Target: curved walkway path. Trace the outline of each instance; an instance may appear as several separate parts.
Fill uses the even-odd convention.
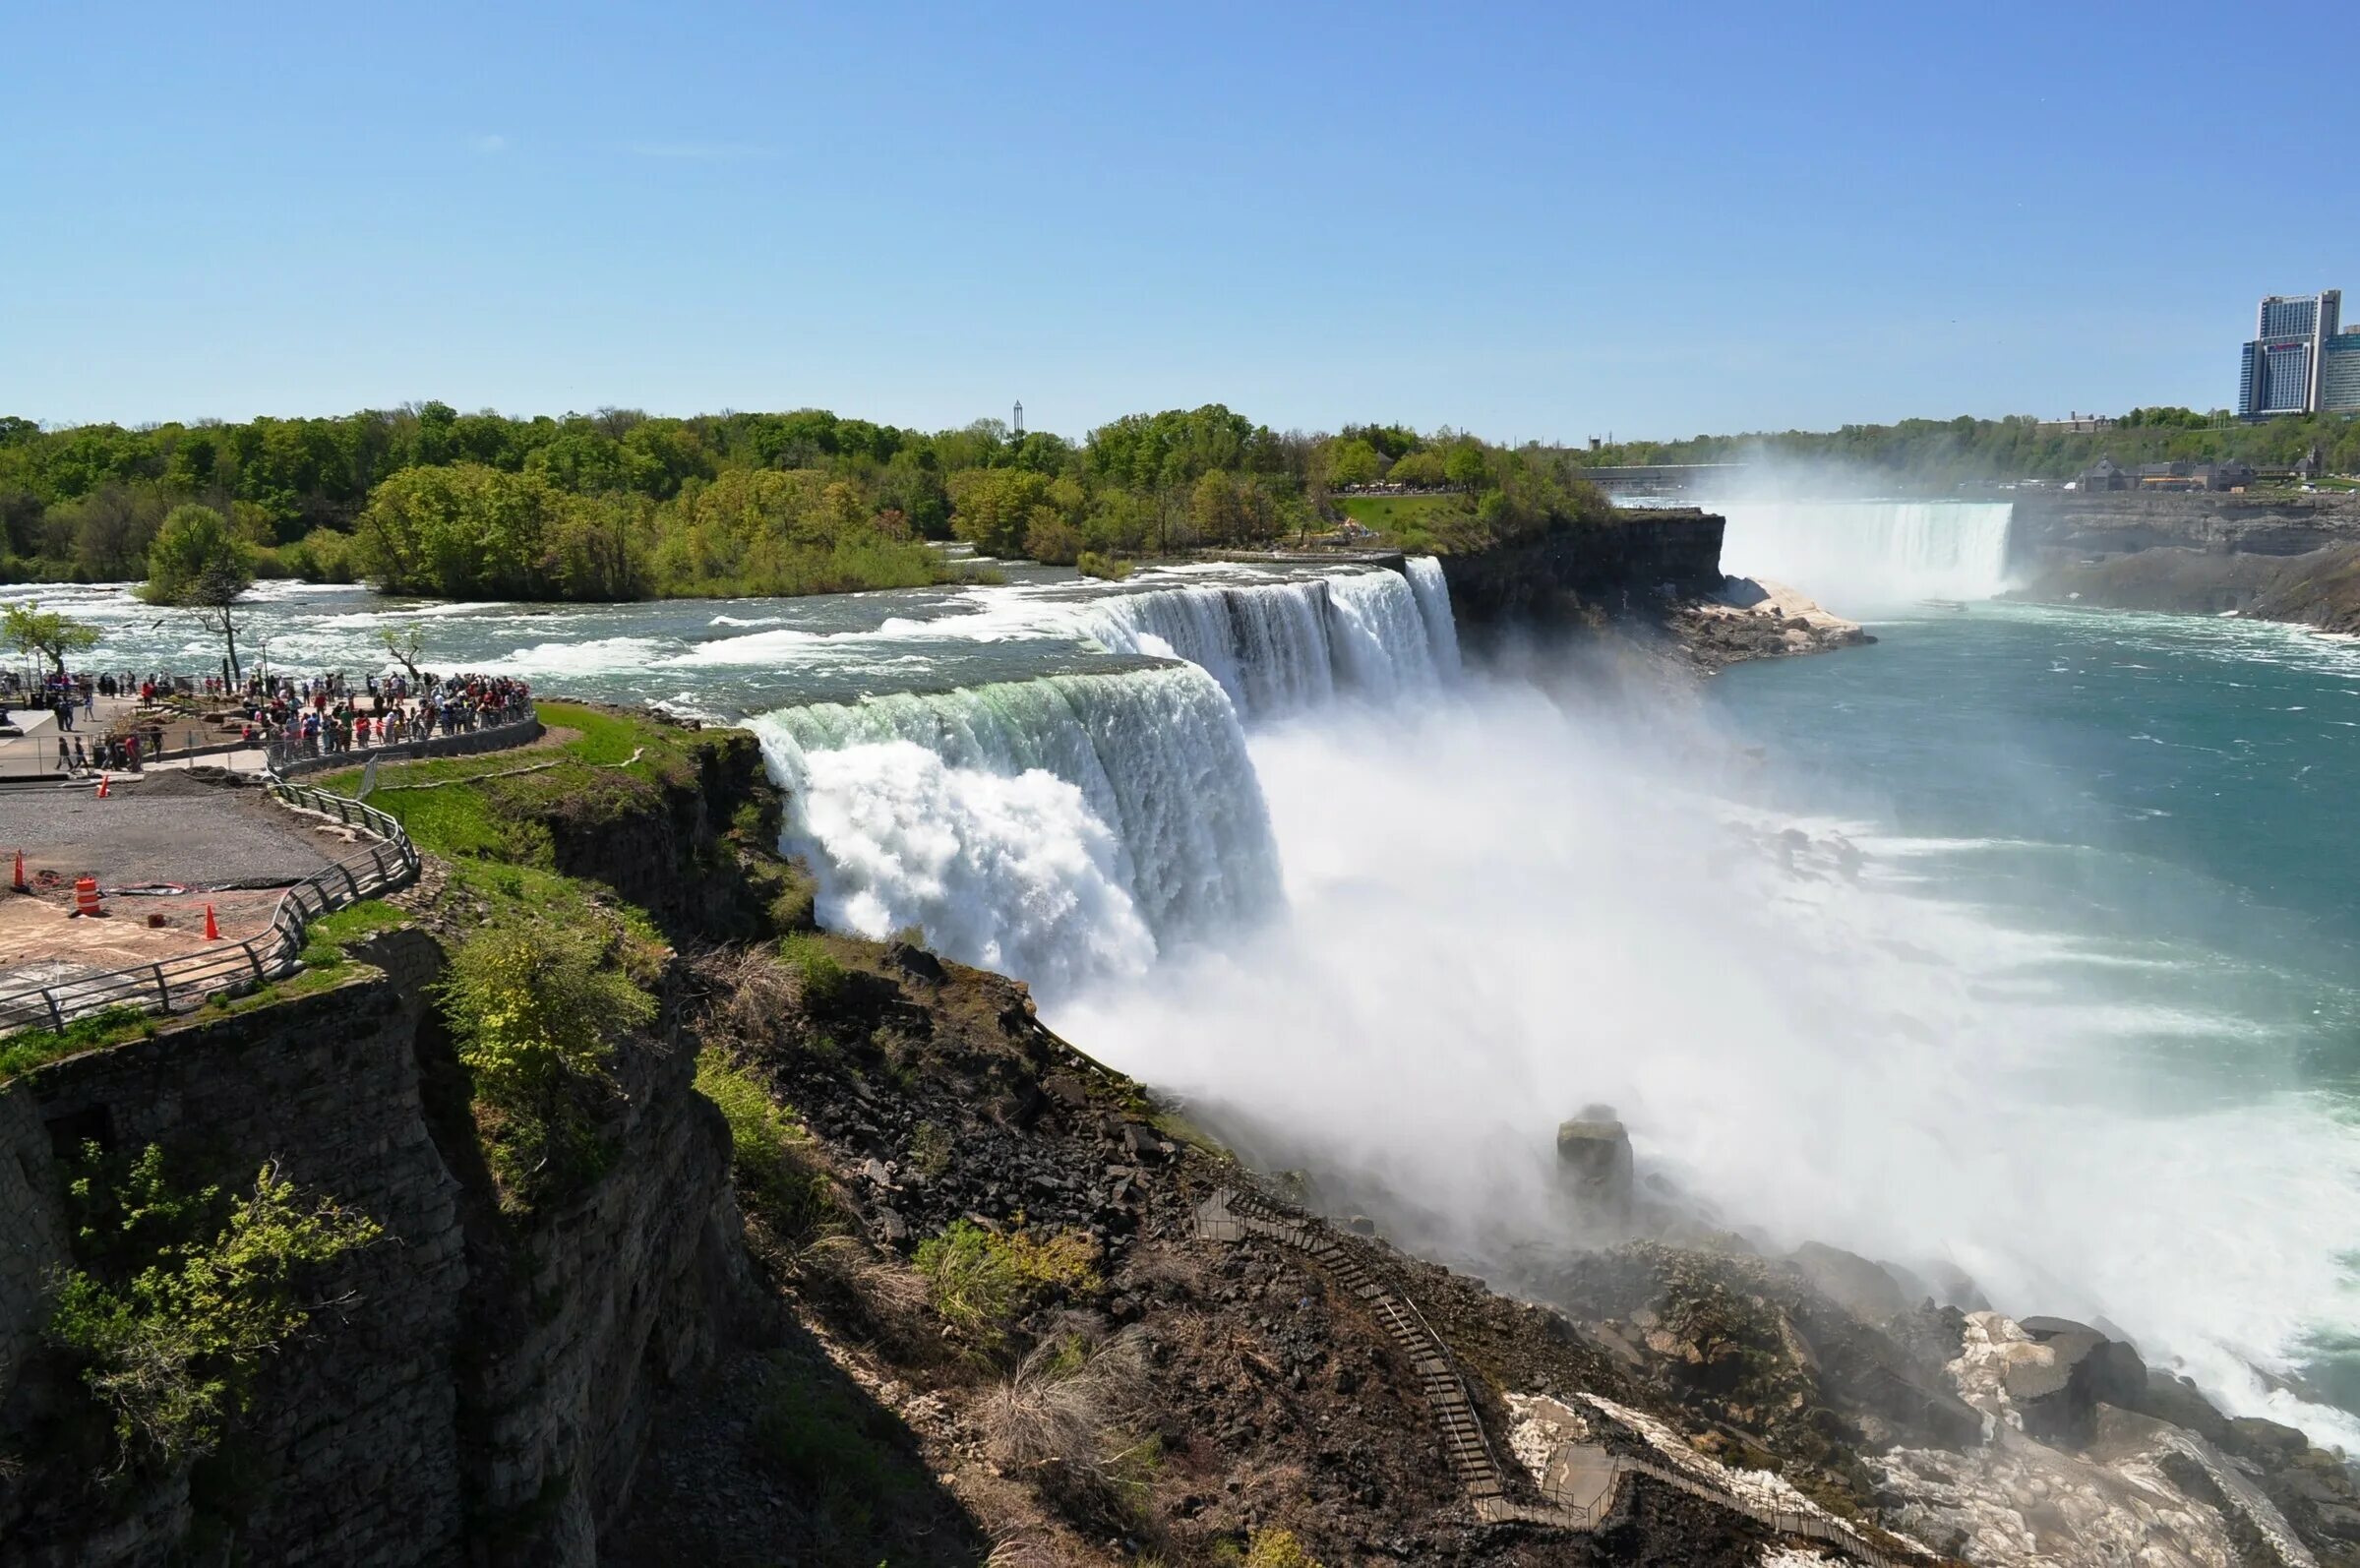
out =
[[[1303,1252],[1341,1287],[1366,1305],[1410,1362],[1440,1433],[1447,1459],[1482,1522],[1517,1522],[1559,1529],[1594,1530],[1610,1514],[1634,1478],[1641,1476],[1760,1523],[1779,1534],[1812,1539],[1883,1568],[1904,1568],[1905,1560],[1882,1551],[1831,1516],[1775,1508],[1733,1494],[1671,1468],[1590,1445],[1565,1445],[1551,1463],[1552,1492],[1565,1501],[1543,1505],[1519,1504],[1508,1497],[1506,1479],[1446,1345],[1412,1304],[1386,1286],[1368,1265],[1320,1222],[1285,1211],[1254,1194],[1225,1187],[1197,1207],[1194,1233],[1202,1239],[1231,1242],[1256,1236]]]

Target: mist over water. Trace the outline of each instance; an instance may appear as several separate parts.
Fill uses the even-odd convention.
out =
[[[2265,918],[2192,857],[2124,837],[2159,806],[2089,815],[2084,761],[2004,716],[1977,754],[1920,757],[1950,791],[1991,796],[1988,816],[1905,809],[1909,770],[1846,780],[1843,754],[1795,744],[1764,754],[1728,703],[1584,702],[1457,666],[1439,584],[1426,572],[1256,600],[1214,585],[1115,607],[1109,645],[1187,655],[1207,673],[1109,675],[1078,695],[1062,681],[788,712],[757,720],[786,778],[803,786],[794,836],[820,867],[827,919],[875,935],[919,923],[941,950],[1032,978],[1054,1027],[1108,1061],[1177,1092],[1262,1166],[1309,1170],[1323,1199],[1515,1288],[1534,1246],[1572,1236],[1552,1176],[1554,1124],[1596,1101],[1617,1108],[1662,1197],[1775,1251],[1817,1238],[1922,1271],[1963,1270],[2004,1310],[2104,1317],[2233,1404],[2356,1443],[2360,1421],[2267,1380],[2307,1370],[2332,1382],[2334,1338],[2360,1319],[2342,1250],[2360,1234],[2360,1146],[2345,1094],[2314,1070],[2322,1045],[2360,1016],[2295,915]],[[1943,690],[1986,644],[1965,643],[1916,665],[1884,729],[1942,731]],[[1878,686],[1881,651],[1810,662],[1852,672],[1861,692],[1778,707],[1790,743]],[[2010,659],[2060,635],[2034,612],[2014,612]],[[1747,671],[1755,692],[1811,680],[1803,666]],[[1992,636],[1985,624],[1938,614],[1923,635]],[[2237,920],[2274,935],[2241,947],[2219,938]],[[2044,667],[1993,666],[2022,690]],[[1113,715],[1142,701],[1156,711],[1126,728]],[[2137,918],[2157,897],[2186,919]]]
[[[1438,569],[1398,572],[1210,568],[1145,573],[1119,588],[1059,580],[813,600],[566,607],[422,605],[273,584],[262,603],[274,660],[311,668],[370,669],[379,625],[426,622],[441,665],[513,670],[551,690],[751,721],[792,798],[789,843],[814,861],[827,922],[879,936],[919,924],[939,951],[1031,979],[1052,1023],[1085,1050],[1170,1089],[1265,1166],[1311,1168],[1324,1198],[1516,1288],[1533,1245],[1570,1235],[1549,1179],[1555,1122],[1603,1100],[1630,1121],[1640,1165],[1699,1217],[1778,1249],[1813,1237],[1921,1270],[1955,1263],[2008,1311],[2103,1315],[2234,1405],[2359,1447],[2360,1385],[2360,1315],[2346,1259],[2360,1236],[2360,925],[2349,803],[2360,796],[2360,649],[2246,622],[1975,606],[1884,621],[1878,648],[1731,670],[1694,700],[1462,670]],[[1927,591],[1917,566],[1997,571],[2001,508],[1831,522],[1867,604],[1906,604]],[[185,668],[204,643],[114,587],[55,591],[109,632],[96,661]],[[1799,555],[1785,573],[1735,506],[1727,561],[1859,613]],[[1962,520],[1943,558],[1921,524]],[[2310,1397],[2266,1385],[2262,1373],[2299,1375]]]

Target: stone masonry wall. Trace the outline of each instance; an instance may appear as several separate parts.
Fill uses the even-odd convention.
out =
[[[423,933],[403,930],[370,944],[371,970],[338,988],[224,1019],[179,1021],[145,1039],[50,1064],[0,1088],[0,1561],[39,1568],[159,1564],[177,1551],[195,1514],[186,1476],[104,1507],[91,1507],[88,1454],[43,1453],[39,1439],[88,1399],[39,1350],[49,1269],[68,1262],[64,1150],[91,1136],[130,1150],[151,1141],[242,1184],[268,1160],[298,1183],[377,1219],[387,1238],[340,1261],[322,1293],[338,1300],[264,1369],[253,1410],[228,1446],[244,1502],[235,1543],[240,1561],[393,1565],[595,1562],[598,1527],[626,1502],[654,1391],[704,1356],[742,1279],[721,1118],[691,1087],[695,1054],[669,1034],[625,1052],[617,1072],[630,1107],[609,1173],[575,1204],[519,1226],[500,1216],[479,1162],[455,1062],[425,1001],[441,951]]]

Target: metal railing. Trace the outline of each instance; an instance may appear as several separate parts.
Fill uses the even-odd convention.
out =
[[[74,1020],[116,1006],[170,1013],[199,1006],[215,992],[252,990],[292,973],[298,967],[308,925],[328,913],[407,884],[419,874],[420,857],[397,820],[375,807],[317,788],[272,778],[265,787],[289,808],[330,815],[376,838],[368,849],[317,871],[287,888],[274,907],[270,925],[259,935],[212,951],[0,993],[0,1033],[38,1024],[61,1030]]]

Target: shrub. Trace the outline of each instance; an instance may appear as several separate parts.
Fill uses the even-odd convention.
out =
[[[1082,551],[1075,562],[1076,569],[1085,576],[1113,581],[1127,577],[1132,570],[1131,564],[1091,551]]]
[[[1321,1568],[1320,1564],[1300,1543],[1292,1532],[1283,1529],[1254,1531],[1249,1548],[1244,1558],[1245,1568]]]
[[[988,1231],[968,1221],[960,1221],[919,1246],[913,1261],[928,1285],[931,1305],[948,1325],[980,1341],[996,1344],[1007,1325],[1054,1291],[1090,1292],[1098,1287],[1095,1244],[1084,1233],[1062,1232],[1043,1238],[1022,1228],[1004,1235]]]
[[[850,984],[848,973],[819,936],[806,934],[788,936],[780,942],[781,955],[798,976],[801,1000],[808,1010],[825,1011],[838,1006],[848,995]]]
[[[778,1237],[797,1246],[833,1228],[842,1216],[826,1175],[809,1159],[810,1136],[791,1115],[776,1104],[754,1071],[718,1048],[707,1047],[698,1055],[696,1087],[720,1109],[731,1132],[733,1173],[741,1202]]]
[[[87,1175],[74,1187],[86,1215],[81,1246],[97,1257],[146,1254],[151,1260],[117,1287],[79,1269],[52,1277],[57,1301],[47,1330],[52,1340],[84,1360],[83,1380],[110,1411],[126,1459],[141,1453],[175,1467],[212,1451],[228,1417],[245,1408],[260,1360],[303,1328],[323,1302],[310,1299],[302,1286],[314,1270],[383,1235],[375,1221],[340,1208],[324,1197],[306,1202],[272,1165],[261,1168],[250,1193],[234,1201],[219,1228],[201,1239],[167,1240],[173,1233],[207,1229],[201,1218],[217,1201],[217,1188],[179,1193],[165,1179],[161,1153],[151,1144],[119,1186],[102,1195]]]
[[[618,970],[606,967],[599,944],[585,933],[517,924],[490,928],[469,938],[452,954],[450,973],[437,985],[437,995],[460,1044],[460,1056],[473,1075],[478,1097],[511,1109],[535,1105],[567,1077],[603,1079],[614,1044],[624,1035],[654,1020],[655,1000]]]
[[[601,943],[587,933],[557,925],[512,923],[486,928],[457,947],[436,992],[472,1080],[480,1134],[509,1203],[527,1209],[549,1192],[575,1189],[603,1170],[604,1154],[587,1102],[608,1088],[613,1048],[628,1032],[653,1021],[657,1004],[626,973],[608,964]]]
[[[954,1142],[949,1133],[933,1121],[922,1121],[913,1132],[908,1153],[909,1164],[914,1170],[931,1178],[938,1178],[950,1169],[954,1152]]]

